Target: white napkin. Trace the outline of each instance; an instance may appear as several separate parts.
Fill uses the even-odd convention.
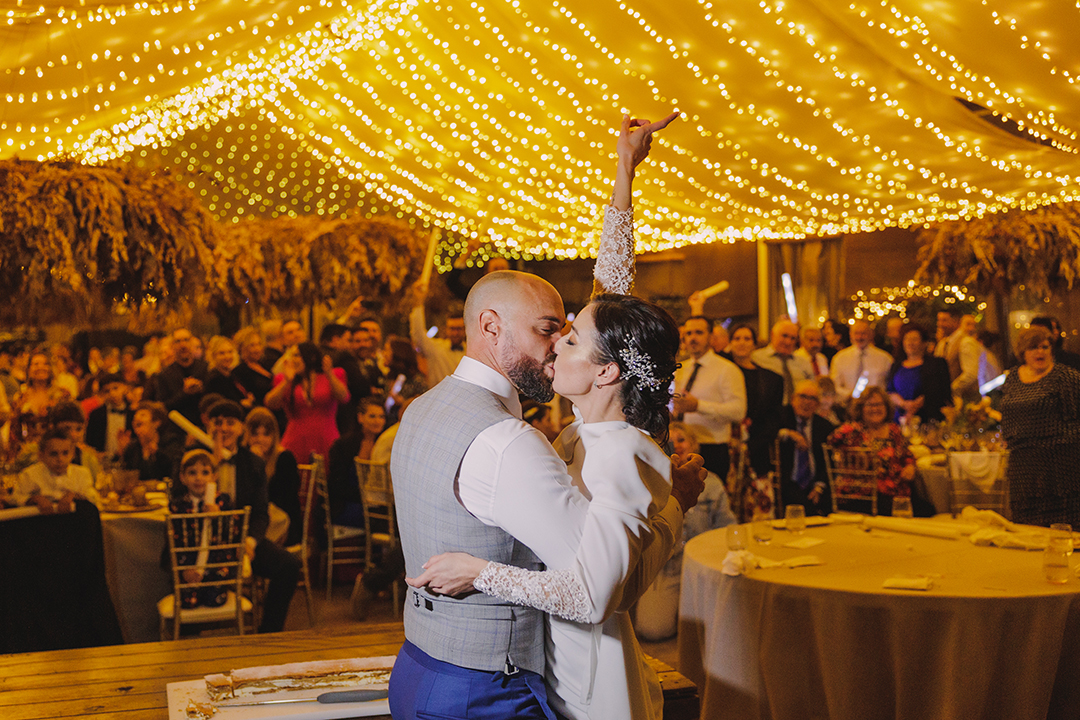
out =
[[[913,519],[878,516],[876,517],[867,517],[864,522],[867,527],[887,530],[897,532],[935,537],[947,539],[958,539],[962,534],[960,528],[947,524],[925,519]]]
[[[907,577],[893,577],[885,580],[882,587],[886,589],[910,590],[929,591],[933,586],[933,582],[932,578],[926,577],[919,577],[915,578]]]
[[[782,544],[785,547],[796,549],[806,549],[815,546],[824,542],[822,539],[810,537],[801,537]]]
[[[745,550],[729,551],[722,562],[721,573],[730,576],[737,576],[757,568],[767,569],[784,567],[791,568],[819,565],[824,563],[819,557],[810,555],[791,558],[785,561],[777,561],[762,557]]]
[[[39,515],[41,510],[35,505],[4,509],[0,509],[0,521],[8,520],[12,520]]]
[[[974,544],[984,546],[994,546],[1004,548],[1013,548],[1029,550],[1044,550],[1050,541],[1047,532],[1031,531],[1010,532],[1004,529],[992,527],[984,527],[971,534],[968,539]]]

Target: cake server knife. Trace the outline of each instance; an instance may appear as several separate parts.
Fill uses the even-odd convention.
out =
[[[326,692],[321,694],[316,697],[254,701],[248,702],[227,702],[215,703],[218,708],[257,706],[308,702],[329,703],[340,703],[363,702],[388,699],[388,690],[368,690],[357,690]]]

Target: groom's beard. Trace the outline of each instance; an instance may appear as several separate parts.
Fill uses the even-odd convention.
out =
[[[551,353],[545,361],[545,363],[541,363],[530,357],[522,355],[510,366],[507,372],[509,378],[520,393],[539,403],[547,403],[554,398],[553,381],[544,371],[544,366],[554,362],[555,354]]]

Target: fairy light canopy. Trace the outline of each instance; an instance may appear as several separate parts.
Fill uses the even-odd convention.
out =
[[[396,212],[445,229],[451,243],[479,237],[509,257],[576,258],[595,254],[600,214],[610,192],[615,131],[623,112],[655,119],[677,108],[684,117],[662,134],[636,188],[639,252],[695,243],[827,235],[925,223],[1077,198],[1080,193],[1080,43],[1080,11],[1066,0],[665,0],[566,2],[562,0],[144,0],[0,0],[0,157],[71,157],[93,164],[123,158],[189,173],[211,211],[222,217]]]

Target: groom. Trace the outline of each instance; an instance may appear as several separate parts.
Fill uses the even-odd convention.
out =
[[[537,276],[503,270],[483,277],[472,289],[464,307],[468,350],[454,374],[414,402],[402,419],[391,460],[398,517],[409,577],[419,577],[428,558],[446,551],[460,551],[503,563],[536,570],[542,566],[571,567],[590,502],[573,486],[564,464],[543,435],[522,420],[518,391],[541,403],[552,399],[553,349],[565,321],[562,300],[553,286]],[[547,703],[544,681],[544,614],[477,593],[452,598],[409,587],[404,616],[406,639],[391,676],[390,700],[393,717],[555,718]],[[660,568],[681,533],[682,513],[694,504],[701,487],[693,470],[677,474],[671,500],[653,523],[654,539],[641,563]]]

